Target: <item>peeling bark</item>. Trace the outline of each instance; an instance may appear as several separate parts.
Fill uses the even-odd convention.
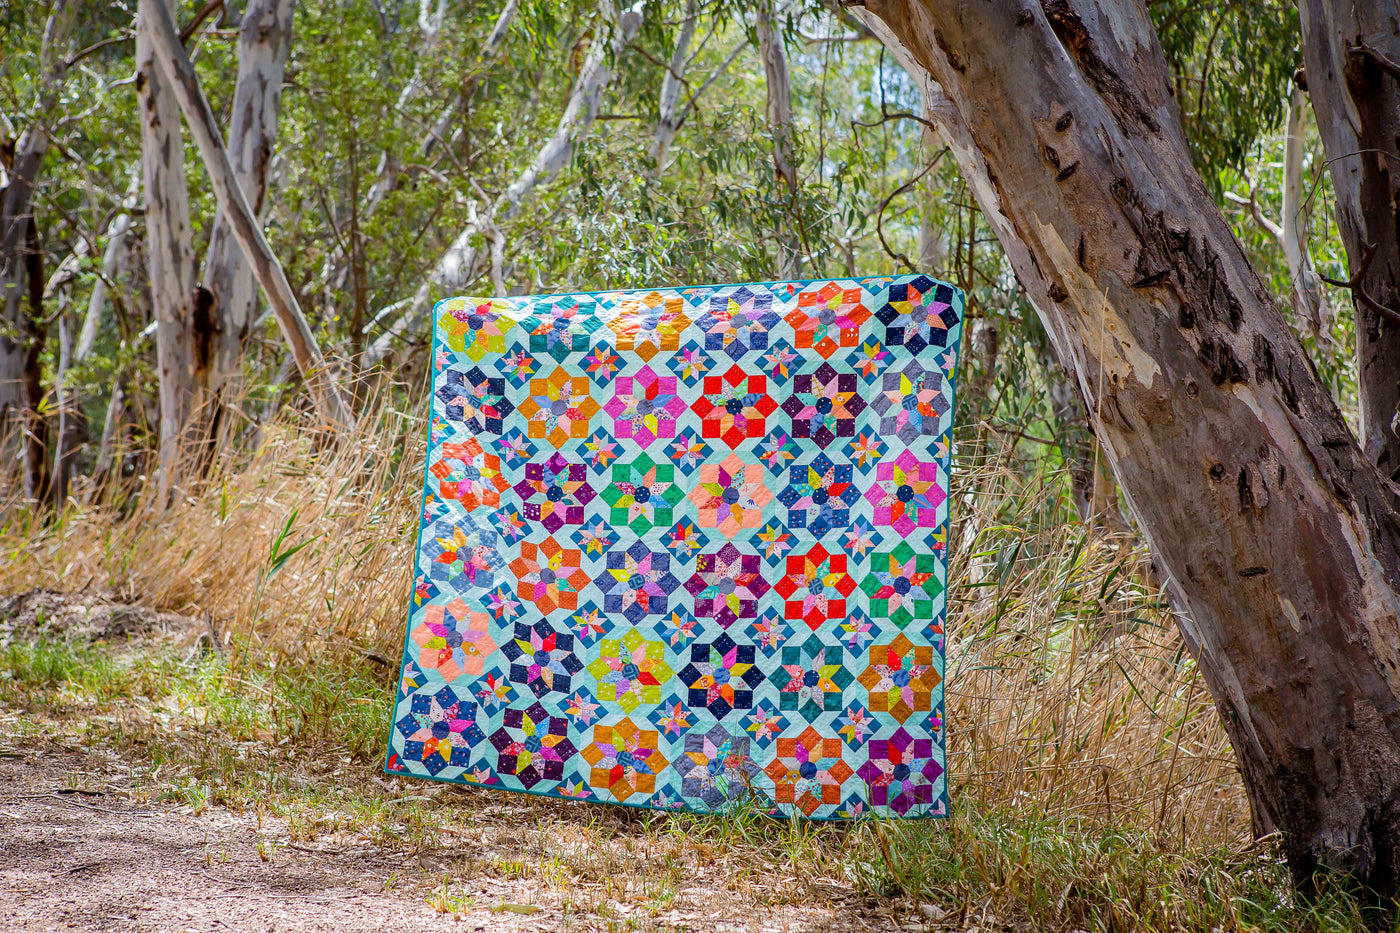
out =
[[[270,169],[275,148],[284,74],[290,47],[294,0],[252,0],[244,10],[239,29],[238,68],[229,133],[228,151],[236,179],[260,227],[266,217]],[[223,210],[217,210],[202,279],[202,294],[210,304],[207,319],[211,327],[196,335],[198,351],[196,373],[206,425],[199,433],[203,440],[214,441],[222,408],[236,399],[241,387],[243,351],[257,310],[258,284],[251,264],[246,260]]]
[[[353,429],[356,417],[337,386],[279,262],[271,250],[237,180],[208,101],[204,97],[193,68],[179,41],[169,10],[157,0],[143,0],[140,9],[143,28],[159,57],[160,69],[170,77],[170,87],[199,147],[220,207],[230,223],[232,231],[269,302],[294,360],[309,388],[318,411],[328,426],[342,432]],[[197,301],[193,313],[201,313]]]
[[[570,160],[576,142],[586,134],[595,119],[604,89],[611,83],[613,73],[607,62],[617,56],[637,33],[642,21],[642,2],[616,16],[612,0],[603,0],[599,10],[598,33],[588,52],[556,128],[529,165],[495,201],[485,218],[475,214],[446,250],[413,299],[406,313],[369,346],[364,355],[364,365],[369,366],[388,356],[394,340],[420,322],[428,312],[434,295],[460,289],[475,279],[490,260],[490,249],[480,250],[476,241],[487,238],[488,246],[496,240],[495,224],[510,217],[540,185],[549,182]]]
[[[1400,440],[1393,423],[1400,412],[1400,321],[1391,316],[1400,313],[1400,174],[1400,76],[1392,71],[1400,57],[1400,5],[1393,0],[1365,3],[1337,0],[1298,0],[1307,86],[1327,158],[1334,191],[1337,225],[1348,254],[1357,325],[1356,346],[1361,444],[1368,458],[1390,478],[1400,478]]]
[[[1346,424],[1192,166],[1162,51],[1141,1],[1049,0],[1029,5],[960,0],[874,0],[856,12],[935,94],[942,131],[1061,357],[1072,365],[1105,454],[1162,570],[1187,644],[1196,657],[1234,748],[1260,828],[1278,827],[1294,877],[1306,885],[1319,867],[1338,868],[1386,897],[1400,890],[1400,602],[1400,526],[1393,492],[1350,436]]]

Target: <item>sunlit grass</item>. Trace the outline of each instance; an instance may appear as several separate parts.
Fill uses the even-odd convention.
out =
[[[288,427],[271,426],[259,455],[223,466],[206,487],[156,521],[135,502],[127,511],[75,508],[47,524],[10,509],[0,534],[0,592],[99,587],[127,601],[211,621],[219,644],[116,649],[72,639],[15,635],[0,650],[0,705],[20,711],[11,734],[111,750],[133,767],[140,794],[197,811],[222,806],[282,822],[264,841],[265,858],[280,845],[373,844],[408,853],[447,853],[456,859],[432,905],[444,914],[491,907],[461,885],[475,876],[528,881],[573,909],[622,928],[693,898],[697,877],[757,906],[819,907],[852,896],[897,924],[1011,925],[1048,930],[1343,930],[1358,924],[1357,907],[1328,886],[1313,905],[1295,903],[1273,842],[1251,840],[1247,804],[1216,714],[1135,540],[1084,525],[1066,513],[1058,477],[981,435],[969,435],[957,454],[950,551],[947,707],[952,818],[946,821],[825,824],[769,819],[744,809],[708,816],[629,810],[384,777],[380,770],[394,697],[421,467],[420,422],[387,409],[364,418],[364,435],[342,449],[317,450]]]
[[[413,854],[494,841],[490,855],[461,861],[429,902],[445,915],[485,906],[459,886],[474,875],[534,882],[597,914],[620,902],[654,914],[674,906],[696,865],[727,867],[762,903],[811,902],[827,884],[850,888],[894,910],[964,925],[1021,919],[1044,929],[1075,930],[1360,930],[1362,917],[1356,905],[1334,888],[1309,905],[1294,902],[1285,869],[1270,842],[1238,849],[1183,846],[1149,831],[1066,816],[960,806],[949,821],[868,820],[853,825],[777,820],[744,809],[721,815],[667,814],[542,801],[526,804],[534,819],[497,824],[480,817],[490,793],[419,784],[392,789],[373,780],[393,697],[383,678],[343,669],[309,667],[241,652],[182,660],[178,652],[114,661],[109,650],[53,641],[9,644],[0,654],[4,704],[51,712],[50,733],[94,747],[112,748],[151,778],[141,791],[151,799],[185,806],[197,813],[219,805],[285,820],[285,843],[260,836],[261,853],[272,859],[278,845],[353,838]]]

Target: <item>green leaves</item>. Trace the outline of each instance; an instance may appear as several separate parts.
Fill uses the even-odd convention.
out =
[[[268,560],[268,568],[264,579],[269,580],[279,572],[293,556],[322,536],[323,532],[296,544],[288,546],[288,541],[291,535],[299,510],[294,508],[270,546]]]
[[[1220,171],[1227,168],[1240,169],[1257,141],[1278,129],[1284,119],[1289,83],[1301,63],[1299,22],[1295,5],[1287,0],[1243,0],[1219,4],[1200,3],[1195,0],[1157,0],[1148,4],[1175,80],[1174,89],[1196,164],[1215,196],[1221,194]]]

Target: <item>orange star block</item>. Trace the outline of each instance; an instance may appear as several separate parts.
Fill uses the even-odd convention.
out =
[[[499,457],[485,452],[481,445],[473,438],[461,443],[445,443],[440,446],[439,458],[430,465],[430,472],[440,480],[439,493],[444,500],[450,499],[459,501],[469,510],[482,506],[499,507],[501,494],[511,486],[503,476]],[[474,467],[477,476],[469,479],[467,467]]]
[[[774,784],[774,797],[777,802],[793,804],[809,816],[821,805],[838,803],[842,800],[841,787],[855,772],[843,759],[843,742],[838,738],[823,738],[810,726],[797,737],[777,739],[775,759],[764,769]]]
[[[529,382],[529,396],[517,406],[517,411],[527,419],[527,435],[531,438],[546,440],[558,450],[572,439],[588,438],[591,418],[600,410],[600,405],[589,396],[589,379],[585,376],[572,377],[561,367],[557,367],[548,378],[532,378]]]
[[[799,349],[814,349],[828,360],[839,347],[856,347],[859,343],[860,326],[870,317],[870,311],[863,306],[861,288],[842,289],[834,283],[828,283],[819,291],[804,291],[799,296],[797,307],[783,318],[795,331],[795,346]]]
[[[654,291],[639,299],[624,299],[619,304],[619,314],[607,323],[617,336],[617,350],[634,352],[645,361],[649,361],[660,351],[676,351],[679,347],[679,336],[691,322],[683,312],[684,301],[678,294],[664,297],[658,292]]]
[[[517,595],[523,600],[532,601],[541,612],[547,614],[559,608],[574,610],[578,609],[578,593],[591,582],[588,575],[581,567],[581,554],[580,550],[563,548],[551,536],[538,545],[529,541],[521,543],[521,556],[509,564],[518,579]]]
[[[657,775],[669,765],[658,748],[660,734],[654,730],[642,729],[629,718],[625,718],[609,726],[599,725],[594,728],[593,741],[582,750],[581,755],[590,766],[589,783],[592,787],[609,791],[617,801],[624,802],[635,794],[649,795],[655,792]]]
[[[857,680],[868,690],[870,711],[887,712],[903,723],[916,713],[933,709],[932,692],[943,680],[934,667],[934,650],[932,646],[915,646],[903,633],[889,643],[871,645],[869,649],[868,664]]]

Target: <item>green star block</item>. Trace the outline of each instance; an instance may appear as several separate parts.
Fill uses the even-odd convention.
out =
[[[869,598],[872,616],[889,619],[902,631],[915,621],[926,622],[935,618],[934,601],[944,592],[944,585],[938,577],[938,558],[932,554],[917,554],[907,542],[902,542],[890,551],[872,553],[870,573],[861,581],[861,588]]]
[[[784,710],[799,710],[806,719],[814,719],[824,711],[840,711],[843,707],[844,690],[854,681],[853,675],[844,668],[842,649],[838,646],[827,646],[814,636],[803,647],[787,646],[782,649],[780,666],[768,678],[779,688],[779,707]],[[803,686],[821,695],[820,706],[814,698],[801,699]],[[814,675],[816,684],[807,684],[808,675]]]
[[[615,526],[624,525],[643,535],[655,527],[668,527],[674,522],[673,509],[684,498],[684,492],[675,481],[675,467],[671,464],[658,464],[643,452],[631,463],[614,465],[612,469],[612,484],[603,491],[602,498],[611,508],[610,520]]]

